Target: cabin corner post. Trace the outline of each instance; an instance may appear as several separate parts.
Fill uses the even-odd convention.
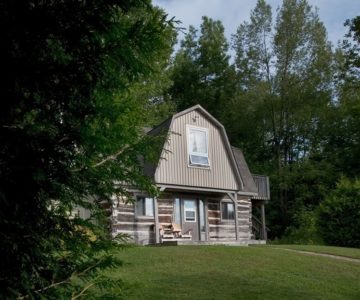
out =
[[[231,200],[233,201],[234,205],[235,223],[235,236],[236,240],[239,240],[239,233],[238,216],[238,211],[237,198],[237,194],[235,193],[227,193]]]
[[[159,227],[158,210],[158,204],[157,197],[154,197],[154,222],[155,238],[155,242],[156,244],[160,243],[160,236]]]
[[[266,222],[265,215],[265,205],[263,202],[261,205],[261,213],[262,229],[262,235],[264,240],[267,240]]]

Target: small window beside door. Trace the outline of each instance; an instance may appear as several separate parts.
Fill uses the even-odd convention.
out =
[[[208,129],[206,128],[195,127],[191,126],[187,126],[187,140],[188,146],[189,164],[195,166],[209,167],[208,144]]]
[[[153,198],[145,197],[137,197],[136,205],[135,210],[136,208],[136,216],[145,217],[153,217],[154,215],[154,203]]]
[[[181,215],[180,206],[181,208],[180,202],[180,198],[174,198],[173,209],[173,223],[181,225]]]
[[[234,204],[230,202],[222,202],[221,207],[221,214],[222,220],[233,220],[235,219],[235,215]]]

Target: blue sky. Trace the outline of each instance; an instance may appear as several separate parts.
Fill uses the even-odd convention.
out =
[[[225,28],[225,34],[229,41],[231,34],[235,33],[238,26],[244,21],[249,20],[250,12],[256,5],[257,0],[153,0],[153,4],[162,8],[168,13],[169,17],[175,16],[176,19],[182,21],[182,26],[187,29],[189,25],[193,25],[198,28],[201,23],[201,17],[205,15],[217,20],[221,20]],[[346,32],[346,28],[343,25],[346,19],[351,19],[360,14],[360,0],[308,0],[309,4],[319,9],[318,13],[321,21],[324,23],[328,33],[328,38],[335,46],[338,40],[341,40]],[[266,2],[271,5],[274,13],[281,4],[282,0],[267,0]]]

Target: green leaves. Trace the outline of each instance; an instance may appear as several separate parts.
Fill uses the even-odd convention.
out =
[[[224,108],[233,97],[236,92],[235,85],[236,85],[234,69],[229,64],[228,43],[224,35],[224,28],[221,22],[204,16],[199,33],[194,27],[190,26],[187,34],[181,44],[181,48],[175,57],[171,70],[171,77],[173,84],[168,91],[178,110],[185,109],[193,105],[197,104],[201,105],[216,117],[221,119],[221,115],[225,114]]]
[[[172,49],[174,34],[172,24],[163,12],[152,7],[149,1],[123,1],[30,1],[15,5],[11,0],[1,3],[0,19],[3,44],[1,57],[3,64],[2,99],[0,113],[0,205],[0,237],[2,261],[0,267],[1,284],[5,286],[0,297],[13,297],[19,295],[38,297],[49,292],[50,298],[62,298],[61,292],[69,298],[82,294],[88,297],[98,295],[92,291],[93,283],[105,282],[94,272],[89,278],[81,277],[76,285],[70,278],[85,266],[105,257],[102,252],[115,246],[106,242],[109,236],[109,218],[100,207],[115,194],[123,193],[124,189],[114,183],[124,182],[155,193],[151,180],[143,176],[139,156],[152,151],[151,142],[143,137],[142,126],[149,124],[150,110],[156,110],[156,104],[149,106],[149,100],[166,86],[159,83]],[[73,210],[85,207],[91,218],[85,222],[72,218]],[[75,294],[67,294],[67,289],[48,288],[52,283],[66,281],[66,286],[73,286],[70,290]],[[153,89],[143,87],[145,82],[152,82]]]
[[[256,167],[256,172],[269,172],[272,176],[273,188],[271,209],[280,210],[282,215],[274,218],[276,224],[283,223],[283,229],[290,224],[292,215],[298,206],[299,198],[303,197],[303,206],[313,202],[315,206],[319,202],[316,195],[310,197],[300,193],[305,192],[298,188],[302,181],[308,181],[304,186],[313,184],[309,173],[309,178],[299,179],[298,169],[306,170],[313,163],[312,168],[317,169],[317,163],[310,160],[318,153],[322,140],[319,131],[324,113],[331,102],[332,84],[332,54],[324,26],[318,18],[317,11],[310,6],[306,0],[285,0],[277,13],[275,25],[272,24],[271,7],[264,1],[259,1],[252,12],[250,21],[240,25],[234,38],[235,62],[239,83],[243,94],[233,106],[233,110],[242,107],[232,121],[238,123],[238,135],[246,138],[236,140]],[[272,233],[281,234],[273,230]]]
[[[325,242],[331,245],[354,247],[360,247],[360,235],[358,229],[360,225],[360,181],[356,180],[352,181],[346,178],[342,178],[338,183],[336,189],[331,193],[326,198],[320,205],[318,211],[318,223],[321,234]]]
[[[271,7],[264,0],[256,2],[258,3],[251,13],[250,19],[250,23],[245,22],[238,27],[236,34],[232,36],[233,42],[233,48],[235,51],[235,63],[240,81],[241,86],[245,89],[251,89],[251,87],[259,81],[269,81],[271,76],[271,70],[273,62],[271,60],[273,56],[271,47],[272,23],[272,16]]]

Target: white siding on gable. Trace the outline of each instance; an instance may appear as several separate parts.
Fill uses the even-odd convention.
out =
[[[232,190],[239,190],[235,173],[231,163],[221,134],[221,130],[217,126],[198,110],[193,110],[174,119],[169,130],[169,140],[165,142],[164,149],[155,174],[155,179],[156,183],[217,189]],[[187,125],[208,129],[209,159],[210,167],[189,166],[187,143]]]

